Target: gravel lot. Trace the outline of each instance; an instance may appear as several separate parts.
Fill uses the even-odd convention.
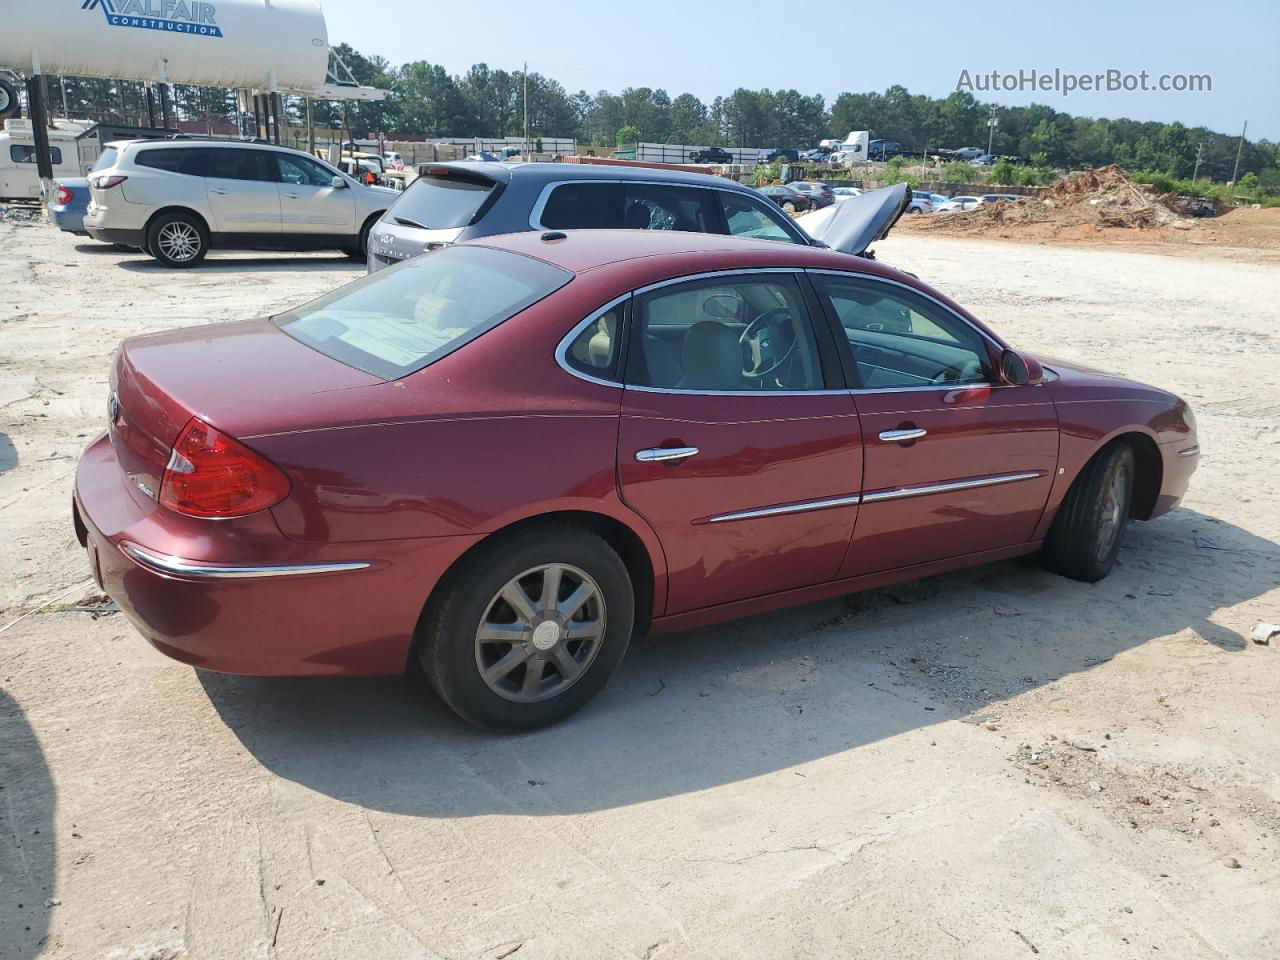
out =
[[[38,225],[0,222],[0,745],[0,958],[299,958],[908,958],[1276,958],[1280,948],[1280,650],[1248,640],[1254,622],[1280,620],[1280,401],[1278,394],[1280,266],[1275,259],[1188,249],[1161,253],[963,240],[905,232],[878,246],[881,257],[942,286],[1025,349],[1092,362],[1180,392],[1197,408],[1205,456],[1183,510],[1132,530],[1113,576],[1091,587],[1012,562],[635,646],[609,690],[573,721],[535,735],[494,738],[461,726],[416,679],[262,680],[199,674],[152,651],[120,616],[75,608],[95,594],[68,513],[74,458],[104,423],[108,355],[124,335],[274,312],[360,275],[361,268],[334,256],[215,255],[203,269],[178,273]]]

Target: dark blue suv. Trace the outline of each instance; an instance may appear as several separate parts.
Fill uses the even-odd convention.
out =
[[[370,273],[432,249],[466,239],[520,231],[588,228],[672,230],[745,236],[802,244],[814,242],[786,214],[757,191],[727,178],[681,171],[593,164],[456,162],[420,165],[420,175],[371,229],[367,248]]]

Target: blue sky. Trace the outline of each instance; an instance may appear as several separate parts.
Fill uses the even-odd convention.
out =
[[[892,15],[808,13],[779,4],[733,5],[653,0],[624,4],[609,0],[492,0],[476,4],[322,0],[332,43],[344,42],[397,63],[424,58],[457,74],[476,62],[516,70],[527,59],[531,69],[557,79],[571,91],[663,86],[672,96],[686,91],[708,101],[737,87],[793,88],[833,99],[840,91],[880,91],[897,82],[913,92],[943,97],[955,89],[962,70],[977,73],[1062,70],[1083,75],[1113,69],[1132,74],[1210,74],[1212,92],[974,93],[980,100],[1014,104],[1040,102],[1077,115],[1181,122],[1235,134],[1248,119],[1250,139],[1280,140],[1280,0],[1219,0],[1209,3],[1048,3],[1028,2],[1000,6],[919,0],[899,5],[874,5]]]

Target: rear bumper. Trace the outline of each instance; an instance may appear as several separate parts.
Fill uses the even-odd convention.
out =
[[[52,204],[48,208],[52,223],[63,231],[86,236],[84,221],[85,212],[83,208],[79,209]]]
[[[105,229],[84,223],[85,230],[92,239],[102,242],[127,245],[142,248],[145,243],[145,232],[140,229]]]
[[[219,522],[185,519],[130,492],[108,437],[102,436],[85,451],[77,469],[72,518],[96,580],[153,647],[181,662],[220,672],[256,675],[380,675],[404,672],[416,624],[429,591],[457,557],[480,537],[312,545],[295,543],[281,534],[269,514],[257,515],[255,528],[219,538]]]

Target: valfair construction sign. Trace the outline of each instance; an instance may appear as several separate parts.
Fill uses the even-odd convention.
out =
[[[217,9],[214,3],[203,0],[84,0],[82,10],[100,9],[110,26],[165,31],[220,38],[224,35],[217,23]]]

